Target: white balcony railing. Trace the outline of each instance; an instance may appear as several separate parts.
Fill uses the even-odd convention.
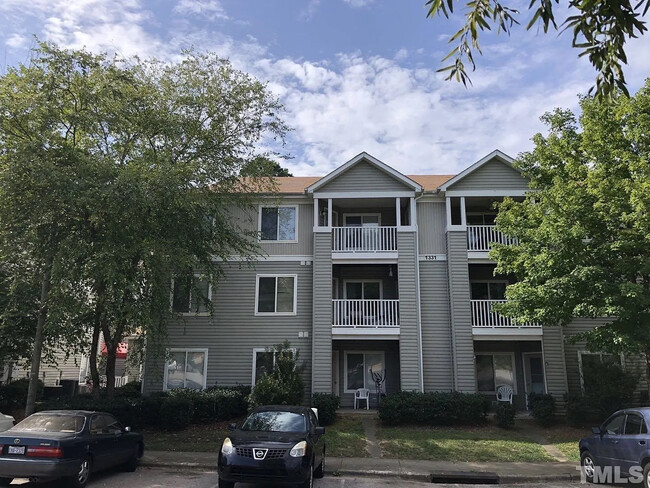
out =
[[[357,252],[361,253],[368,252],[397,251],[397,227],[391,226],[380,226],[378,227],[334,227],[332,235],[333,240],[332,245],[333,252]]]
[[[333,306],[332,323],[334,327],[371,328],[399,327],[399,300],[373,299],[334,299]]]
[[[471,304],[471,314],[472,326],[477,327],[521,327],[539,327],[539,325],[531,322],[519,323],[508,317],[503,316],[492,310],[492,306],[499,303],[503,303],[507,300],[470,300]]]
[[[517,240],[515,238],[511,238],[496,230],[496,226],[492,225],[468,225],[467,229],[468,251],[488,252],[491,248],[491,243],[509,244],[517,244]]]

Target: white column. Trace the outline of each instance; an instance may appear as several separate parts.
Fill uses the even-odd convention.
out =
[[[462,226],[466,226],[466,212],[465,201],[465,197],[460,197],[460,202],[461,220],[461,224]]]
[[[313,203],[314,201],[314,227],[318,227],[319,225],[319,200],[318,198],[314,198]]]
[[[446,197],[446,212],[447,228],[451,227],[452,223],[451,203],[451,199],[450,197]]]
[[[398,198],[396,198],[396,226],[399,227],[402,225],[401,222],[401,200],[398,196]]]
[[[332,200],[330,197],[328,200],[328,211],[327,226],[331,228],[332,226]]]
[[[416,203],[414,197],[410,197],[410,226],[413,227],[417,225]]]

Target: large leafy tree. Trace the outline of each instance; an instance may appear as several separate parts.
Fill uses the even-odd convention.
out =
[[[215,55],[187,53],[178,63],[116,59],[83,51],[68,51],[42,43],[30,65],[12,69],[0,80],[1,146],[0,187],[4,208],[0,206],[0,238],[6,256],[24,260],[43,276],[32,366],[37,368],[42,338],[37,331],[56,330],[67,337],[76,335],[83,342],[90,340],[91,371],[95,385],[100,384],[96,361],[101,333],[108,353],[106,369],[108,394],[112,394],[117,346],[127,335],[147,333],[151,345],[164,336],[166,321],[169,317],[172,276],[189,282],[198,297],[200,290],[192,280],[197,269],[216,286],[221,274],[221,258],[235,254],[249,257],[259,252],[252,233],[243,231],[229,213],[231,207],[252,205],[249,196],[261,187],[271,191],[274,185],[266,172],[249,163],[257,157],[256,144],[264,137],[282,138],[286,128],[278,116],[282,108],[263,85]],[[24,229],[14,222],[18,203],[31,211],[23,216]],[[16,177],[13,169],[21,169],[34,177],[26,180]],[[48,167],[45,173],[35,166],[33,159]],[[245,179],[239,178],[243,168],[247,168]],[[48,218],[40,217],[40,208]]]
[[[539,25],[546,34],[551,29],[569,30],[572,34],[572,46],[580,50],[580,56],[586,56],[597,72],[595,87],[596,96],[612,97],[619,91],[628,94],[622,66],[628,62],[624,46],[628,40],[645,34],[647,28],[643,19],[650,7],[650,0],[597,0],[593,1],[571,0],[565,3],[569,14],[563,21],[555,18],[560,6],[559,0],[531,0],[529,6],[530,16],[527,20],[526,30]],[[465,65],[467,61],[475,70],[474,52],[480,53],[479,34],[494,27],[508,34],[519,21],[520,13],[516,9],[497,0],[471,0],[466,3],[465,23],[448,41],[455,46],[442,61],[452,58],[453,62],[439,70],[448,73],[448,79],[456,79],[466,84],[470,81]],[[439,14],[449,17],[458,3],[454,0],[427,0],[428,18]]]
[[[616,353],[623,352],[645,354],[650,369],[650,79],[634,97],[619,96],[612,100],[581,99],[582,114],[578,118],[569,111],[558,110],[542,117],[551,130],[547,136],[537,134],[534,138],[535,150],[520,155],[516,163],[535,189],[521,202],[506,200],[500,206],[497,224],[499,230],[518,239],[517,246],[496,246],[491,255],[497,262],[497,273],[514,273],[519,281],[507,288],[508,302],[501,309],[503,313],[523,319],[550,325],[567,324],[575,317],[609,317],[608,323],[583,335],[590,349]]]

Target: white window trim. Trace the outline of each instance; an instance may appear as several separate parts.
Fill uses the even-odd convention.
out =
[[[293,316],[297,315],[297,283],[298,279],[297,274],[256,274],[255,299],[255,316]],[[277,311],[277,278],[286,277],[292,277],[294,280],[293,312],[258,312],[259,302],[259,286],[260,278],[269,278],[271,277],[276,278],[275,297],[275,307]]]
[[[263,243],[298,243],[299,221],[299,205],[265,205],[261,204],[258,208],[258,242]],[[262,239],[262,208],[291,208],[295,209],[295,222],[294,237],[293,239],[283,240],[275,239],[277,240],[270,240]],[[279,227],[277,230],[279,236]],[[279,225],[279,217],[278,219],[278,227]]]
[[[488,285],[488,295],[491,295],[489,287],[490,282],[491,283],[502,283],[508,286],[509,282],[506,280],[470,280],[470,297],[471,295],[471,287],[472,283],[487,283]],[[496,299],[489,297],[488,300],[499,300],[501,299]]]
[[[365,373],[366,375],[366,361],[365,354],[381,354],[382,358],[382,362],[386,371],[386,366],[385,351],[349,351],[345,350],[344,353],[344,393],[355,393],[357,389],[348,389],[348,354],[364,354],[364,384],[372,393],[374,390],[374,384],[369,387],[365,384],[366,378]],[[385,392],[386,386],[385,381],[382,387],[382,392]]]
[[[517,366],[514,352],[487,352],[479,351],[474,353],[475,358],[474,363],[475,369],[476,385],[476,389],[479,393],[484,394],[496,395],[497,391],[478,391],[478,372],[477,367],[476,356],[492,356],[493,373],[494,375],[494,356],[497,355],[505,356],[508,355],[511,357],[512,364],[513,380],[513,395],[518,394],[517,387]],[[500,385],[496,385],[496,378],[494,378],[495,388]]]
[[[207,377],[208,355],[208,348],[170,348],[166,350],[167,353],[182,352],[186,353],[185,360],[185,374],[187,367],[187,354],[193,352],[199,352],[204,353],[204,359],[203,384],[202,389],[206,389],[207,385]],[[164,368],[163,391],[169,391],[167,387],[168,373],[168,361],[169,360],[165,359]],[[185,377],[184,386],[187,380]]]
[[[362,217],[367,216],[377,216],[378,218],[378,226],[381,226],[381,213],[344,213],[343,216],[343,225],[344,227],[348,227],[347,222],[347,218],[350,217],[354,217],[358,216]],[[361,227],[363,227],[363,221]],[[353,227],[357,227],[355,226],[350,226]]]
[[[273,353],[273,364],[275,367],[276,356],[277,352],[274,348],[264,347],[253,348],[252,370],[251,377],[251,386],[255,387],[256,381],[255,377],[256,373],[256,367],[257,353]],[[292,347],[288,349],[294,353],[294,358],[297,352],[297,348]]]
[[[171,290],[170,295],[170,307],[174,313],[178,313],[185,317],[189,316],[202,317],[206,317],[211,315],[210,311],[200,312],[192,312],[191,310],[188,312],[174,312],[173,307],[174,292],[175,282],[174,278],[172,278]],[[193,274],[194,278],[204,279],[204,278],[208,280],[208,301],[212,302],[212,283],[206,275],[198,273]],[[192,290],[190,287],[189,300],[190,309],[191,309],[192,299]]]
[[[615,356],[615,354],[599,352],[593,352],[585,350],[577,350],[578,358],[578,365],[581,391],[584,392],[584,379],[583,372],[582,355],[596,355],[600,356],[602,363],[602,358],[603,354],[613,356]],[[619,353],[620,357],[621,367],[624,372],[626,368],[625,361],[625,357],[623,353]]]
[[[344,279],[343,284],[343,299],[347,299],[347,283],[362,283],[362,295],[363,293],[363,283],[379,283],[379,299],[383,299],[383,281],[379,279],[354,279]]]

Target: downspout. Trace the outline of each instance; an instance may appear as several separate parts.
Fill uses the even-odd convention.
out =
[[[418,331],[419,353],[419,369],[420,391],[424,393],[423,366],[423,350],[422,331],[421,308],[421,295],[419,253],[419,228],[417,224],[417,215],[412,217],[413,222],[410,223],[416,227],[415,239],[416,281],[417,311],[417,323]],[[423,191],[419,197],[415,198],[415,207],[417,210],[417,201],[425,195]]]

